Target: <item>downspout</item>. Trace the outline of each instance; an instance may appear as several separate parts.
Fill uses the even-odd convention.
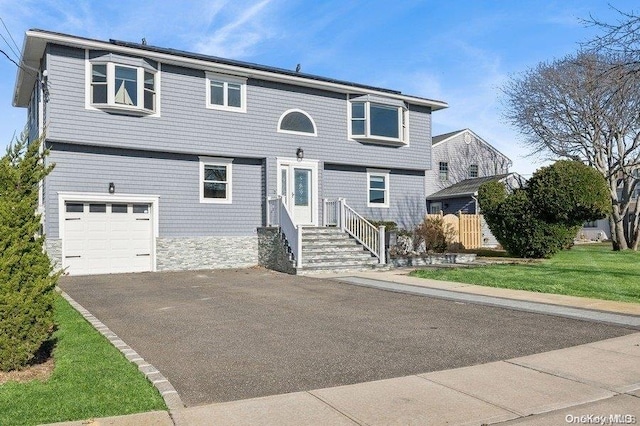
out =
[[[475,210],[474,210],[476,215],[480,214],[479,213],[479,203],[477,197],[478,193],[476,191],[476,193],[470,197],[474,200],[475,204]]]

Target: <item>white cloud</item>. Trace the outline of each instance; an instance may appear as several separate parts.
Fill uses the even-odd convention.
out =
[[[272,0],[263,0],[245,9],[238,15],[233,17],[231,21],[196,43],[195,50],[202,53],[231,58],[237,58],[244,57],[250,54],[253,47],[265,39],[270,37],[273,32],[264,22],[269,16],[265,10]],[[212,21],[215,23],[217,12]]]

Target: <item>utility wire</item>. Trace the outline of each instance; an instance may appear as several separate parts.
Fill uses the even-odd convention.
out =
[[[2,17],[0,17],[0,21],[4,27],[7,33],[13,42],[14,46],[15,46],[17,51],[18,51],[19,53],[20,49],[16,42],[11,33],[7,27]],[[17,55],[18,57],[20,56],[18,55]]]
[[[21,65],[8,55],[4,50],[0,49],[0,53],[1,53],[15,65],[22,70],[27,73],[35,77],[39,80],[38,75],[33,72],[33,71],[27,69]]]
[[[0,33],[0,36],[4,41],[14,55],[15,55],[16,59],[18,59],[18,61],[20,57],[18,54],[9,43],[2,33]]]
[[[4,50],[0,49],[0,53],[1,53],[14,64],[19,68],[24,70],[25,71],[23,67],[11,57],[7,54]]]

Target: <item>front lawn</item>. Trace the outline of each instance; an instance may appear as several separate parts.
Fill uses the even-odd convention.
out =
[[[467,268],[455,268],[416,270],[410,275],[424,278],[467,283],[486,286],[525,290],[546,293],[551,293],[611,300],[640,303],[640,252],[612,252],[610,244],[576,245],[570,250],[562,251],[550,259],[530,264],[500,264]]]
[[[167,410],[163,400],[157,391],[138,370],[136,366],[131,363],[62,298],[58,297],[56,303],[56,321],[59,327],[55,334],[57,345],[54,351],[55,367],[50,378],[44,382],[35,380],[27,383],[8,382],[0,386],[0,425],[28,425],[120,415],[155,410]]]

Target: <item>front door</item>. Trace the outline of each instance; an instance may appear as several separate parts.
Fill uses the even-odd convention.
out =
[[[293,162],[281,162],[278,166],[278,194],[282,196],[284,201],[292,215],[296,225],[317,225],[317,197],[316,193],[317,187],[317,162],[291,161]]]

